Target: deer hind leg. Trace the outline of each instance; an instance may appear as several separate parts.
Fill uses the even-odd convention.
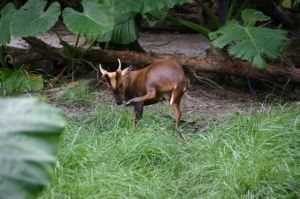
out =
[[[151,88],[147,88],[147,94],[144,96],[134,98],[128,101],[125,105],[127,106],[131,105],[135,103],[144,102],[148,100],[150,100],[156,97],[156,88],[154,87],[149,87]]]
[[[170,101],[170,105],[171,105],[175,116],[176,122],[175,128],[178,130],[180,124],[181,112],[180,107],[181,97],[182,97],[184,93],[183,89],[177,88],[174,90],[173,90]],[[179,136],[183,139],[185,139],[182,133],[180,132],[179,131]]]
[[[177,101],[175,101],[175,98],[171,105],[173,110],[176,122],[176,128],[177,130],[180,124],[181,113],[180,106],[180,99]]]
[[[136,126],[138,124],[142,117],[143,113],[143,104],[144,106],[143,102],[137,102],[139,103],[135,103],[134,106],[134,125]]]

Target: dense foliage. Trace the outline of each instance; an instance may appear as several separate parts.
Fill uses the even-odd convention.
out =
[[[60,13],[66,26],[71,32],[91,38],[94,41],[110,41],[120,44],[128,44],[133,42],[139,38],[139,32],[134,17],[138,14],[146,14],[153,16],[158,20],[163,20],[167,18],[187,26],[207,36],[210,31],[206,28],[188,21],[169,17],[165,14],[158,14],[154,11],[166,11],[175,5],[187,2],[187,0],[170,0],[166,1],[156,0],[151,1],[141,0],[137,1],[109,0],[102,1],[90,0],[82,0],[83,12],[78,12],[71,8],[66,8],[61,12],[58,2],[53,2],[45,11],[46,0],[28,0],[28,2],[17,11],[11,2],[3,8],[0,23],[0,44],[6,44],[10,42],[11,37],[17,38],[35,35],[45,32],[51,28],[57,20]],[[237,57],[251,62],[253,66],[262,69],[267,67],[267,63],[262,56],[267,56],[272,59],[277,58],[287,39],[287,32],[265,28],[255,27],[256,22],[263,22],[271,19],[258,11],[249,9],[242,12],[242,17],[244,24],[242,25],[235,19],[230,20],[235,3],[233,1],[227,17],[228,20],[226,25],[221,27],[220,23],[212,11],[202,1],[196,1],[203,10],[212,18],[219,30],[209,34],[215,46],[221,48],[232,42],[237,42],[237,44],[230,48],[230,53]],[[269,42],[270,38],[274,42]]]

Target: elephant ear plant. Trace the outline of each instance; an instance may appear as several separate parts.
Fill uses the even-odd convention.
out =
[[[139,14],[144,14],[149,13],[153,11],[158,11],[163,9],[167,10],[175,6],[175,5],[184,3],[190,0],[150,0],[152,1],[146,0],[114,0],[114,15],[115,25],[113,30],[106,32],[108,33],[103,34],[99,37],[98,41],[105,42],[109,41],[118,44],[128,44],[133,42],[139,38],[139,33],[138,26],[133,18]]]
[[[48,184],[56,161],[58,138],[64,129],[65,123],[59,111],[49,105],[32,98],[2,98],[0,101],[0,183],[0,199],[25,198],[35,198],[40,191]]]
[[[60,15],[62,14],[63,21],[68,29],[78,35],[83,35],[104,41],[112,41],[116,43],[125,44],[135,41],[138,37],[138,30],[134,18],[137,14],[144,14],[156,10],[171,8],[175,5],[190,1],[188,0],[168,0],[164,1],[158,0],[154,0],[150,1],[146,0],[130,0],[126,1],[120,0],[106,0],[102,1],[92,0],[82,0],[83,12],[79,12],[70,8],[66,8],[61,12],[59,2],[52,2],[49,7],[45,9],[47,1],[45,0],[28,0],[26,4],[16,11],[12,3],[7,4],[1,11],[0,26],[0,44],[4,45],[10,42],[11,37],[18,38],[37,35],[48,31],[55,23]]]

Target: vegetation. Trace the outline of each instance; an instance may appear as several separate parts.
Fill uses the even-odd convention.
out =
[[[56,96],[56,102],[58,102],[67,106],[69,105],[74,106],[82,106],[91,105],[94,103],[92,91],[85,86],[83,86],[79,85],[81,86],[69,87],[63,90],[61,94],[58,94],[57,98]]]
[[[148,61],[145,54],[121,51],[96,50],[91,53],[96,59],[87,60],[90,49],[96,41],[120,44],[130,44],[138,40],[139,34],[136,18],[140,16],[153,18],[156,22],[167,19],[180,23],[193,29],[211,39],[214,46],[252,64],[256,69],[235,60],[221,58],[213,52],[204,59],[182,57],[181,65],[194,64],[191,71],[197,79],[215,83],[211,80],[197,76],[195,65],[199,65],[198,70],[222,72],[232,70],[232,74],[245,75],[249,89],[255,94],[255,83],[252,78],[262,80],[275,87],[282,88],[281,97],[285,94],[291,80],[295,92],[299,91],[298,87],[300,70],[295,65],[282,68],[271,65],[265,73],[258,69],[266,69],[268,60],[277,58],[287,41],[287,32],[263,27],[272,19],[258,10],[246,9],[250,0],[240,2],[232,0],[226,16],[217,17],[216,13],[200,0],[194,0],[207,15],[215,26],[211,29],[185,20],[168,16],[169,9],[188,0],[125,0],[81,0],[82,11],[68,7],[61,7],[62,1],[28,0],[20,9],[16,9],[13,3],[0,3],[3,7],[0,11],[0,98],[0,117],[0,198],[37,198],[41,199],[60,198],[219,198],[248,198],[300,198],[300,168],[298,163],[300,158],[300,117],[298,105],[273,105],[267,108],[263,105],[260,111],[246,112],[241,115],[222,116],[210,116],[194,111],[193,116],[182,114],[194,122],[181,125],[179,130],[185,133],[188,145],[179,138],[173,122],[171,109],[167,106],[159,104],[151,107],[146,111],[139,126],[134,127],[132,123],[132,110],[111,105],[112,97],[106,97],[106,91],[95,93],[84,84],[73,82],[77,62],[88,64],[96,69],[91,62],[97,63],[118,57],[123,58],[125,65],[138,60],[146,60],[139,65],[154,61],[151,56]],[[7,45],[14,38],[23,38],[32,48],[24,50],[26,55],[19,53],[23,61],[30,59],[29,63],[49,59],[57,70],[56,77],[50,82],[59,82],[60,77],[67,78],[72,77],[71,84],[44,92],[44,81],[42,75],[33,73],[28,65],[14,62],[18,59],[7,54]],[[68,44],[55,32],[64,48],[54,48],[34,37],[51,29],[60,17],[67,28],[77,36],[75,47]],[[64,119],[58,110],[45,103],[30,98],[7,98],[37,91],[41,100],[46,99],[70,113],[67,117],[66,133],[60,136],[65,126]],[[300,6],[300,0],[279,2],[292,9]],[[89,43],[85,49],[78,48],[80,37],[86,37]],[[199,100],[188,96],[193,101]],[[126,55],[132,58],[126,60]],[[223,89],[221,95],[226,95]],[[272,81],[278,79],[279,83]]]
[[[53,171],[56,159],[58,138],[64,128],[64,121],[60,114],[57,110],[46,104],[42,103],[35,99],[27,98],[9,98],[5,99],[0,99],[0,127],[0,163],[0,199],[23,198],[35,198],[40,191],[48,184]]]
[[[61,12],[59,2],[53,2],[45,11],[46,0],[28,0],[28,2],[18,10],[15,9],[12,3],[7,4],[2,11],[0,35],[3,39],[0,40],[0,44],[4,45],[10,42],[11,37],[18,38],[36,35],[45,32],[51,28],[57,20],[60,14],[62,14],[63,20],[67,28],[78,35],[79,38],[81,34],[94,38],[93,42],[101,36],[102,39],[109,41],[114,38],[112,35],[121,34],[116,32],[122,32],[124,36],[117,38],[128,40],[126,32],[133,30],[128,30],[128,25],[123,25],[133,23],[134,30],[130,33],[136,34],[135,31],[136,26],[133,20],[134,16],[139,13],[146,13],[154,10],[158,10],[164,8],[170,8],[177,4],[186,2],[189,0],[176,0],[162,1],[158,0],[150,1],[141,0],[136,3],[136,1],[130,1],[114,0],[116,1],[107,0],[99,2],[95,0],[82,0],[83,12],[79,12],[73,9],[67,7]],[[137,39],[137,36],[128,35],[133,39],[127,42],[130,43]],[[104,33],[108,33],[110,31],[109,35],[104,36]],[[119,42],[124,43],[120,40]]]
[[[28,74],[27,70],[23,69],[22,65],[20,68],[16,68],[13,70],[8,68],[4,68],[0,69],[0,96],[16,96],[21,94],[21,93],[38,91],[42,89],[43,89],[43,82],[42,75],[36,74]]]
[[[298,108],[278,108],[277,112],[270,109],[257,114],[249,113],[243,116],[234,116],[228,121],[220,125],[213,125],[204,133],[188,134],[189,144],[184,144],[172,128],[174,120],[163,117],[162,112],[172,113],[167,106],[157,106],[146,112],[140,127],[132,128],[132,113],[126,109],[117,109],[113,106],[101,105],[93,113],[86,113],[69,118],[66,132],[60,142],[58,163],[51,184],[39,198],[179,198],[296,198],[300,197],[299,186],[299,166],[296,162],[299,158],[300,140],[300,117]],[[189,131],[192,126],[182,126],[182,131]]]
[[[249,62],[255,67],[261,69],[265,69],[268,65],[264,59],[263,59],[262,55],[268,56],[269,58],[276,59],[280,54],[280,53],[288,39],[287,38],[287,31],[269,29],[260,27],[255,27],[256,22],[263,22],[268,21],[271,19],[260,11],[249,9],[245,9],[242,13],[242,18],[244,23],[242,27],[237,20],[228,21],[226,25],[218,30],[209,34],[210,39],[213,40],[212,44],[219,48],[223,48],[232,42],[237,43],[232,45],[229,50],[229,53],[243,60],[247,60]],[[272,38],[272,43],[268,41]]]
[[[222,27],[213,12],[202,3],[200,1],[196,1],[208,14],[215,24],[218,29],[214,32],[200,25],[184,20],[168,16],[165,17],[168,19],[186,26],[202,34],[210,39],[215,47],[221,49],[230,45],[228,54],[232,55],[243,60],[250,62],[253,67],[260,69],[265,69],[268,65],[262,57],[262,53],[269,58],[274,59],[278,58],[279,55],[288,39],[287,36],[287,32],[282,30],[276,30],[268,28],[256,27],[255,26],[257,22],[263,22],[270,21],[271,18],[256,10],[250,9],[238,10],[242,13],[241,17],[243,21],[243,26],[235,19],[231,19],[231,12],[235,4],[233,0],[233,2],[226,18],[226,24]],[[272,39],[272,43],[268,42],[271,37]]]
[[[221,28],[221,23],[213,12],[201,1],[196,1],[209,16],[219,30],[213,33],[208,29],[197,24],[183,20],[174,18],[161,13],[162,9],[165,12],[176,4],[184,3],[188,0],[177,0],[165,1],[155,0],[150,2],[146,1],[123,1],[119,0],[102,2],[87,0],[82,1],[83,12],[78,12],[71,8],[65,8],[61,13],[58,2],[53,3],[45,10],[46,0],[30,0],[17,11],[11,2],[3,9],[0,23],[2,27],[0,30],[0,35],[3,39],[0,40],[0,44],[6,44],[10,42],[11,37],[19,38],[36,35],[48,31],[54,24],[57,20],[60,13],[67,28],[78,35],[78,39],[82,34],[91,39],[91,43],[88,48],[96,41],[113,41],[114,43],[125,44],[131,43],[138,39],[138,28],[134,20],[134,16],[138,14],[147,14],[154,17],[159,20],[169,19],[192,28],[202,34],[216,40],[212,43],[218,48],[222,48],[229,42],[243,40],[230,50],[231,54],[237,57],[251,62],[253,66],[262,69],[268,66],[261,56],[261,52],[273,59],[278,57],[280,51],[282,50],[287,39],[285,31],[275,30],[264,28],[258,28],[254,27],[255,23],[269,20],[271,19],[262,13],[254,10],[243,10],[242,17],[245,26],[240,26],[236,20],[231,17],[236,1],[233,2],[226,18],[228,24]],[[248,1],[245,1],[238,13],[247,6]],[[273,45],[267,42],[271,36],[274,43]],[[223,38],[215,39],[220,35],[224,34]],[[69,56],[74,58],[74,52]],[[72,66],[72,71],[74,68],[74,60]],[[244,48],[241,54],[240,48]],[[68,46],[64,45],[65,49]],[[257,45],[259,41],[260,45]]]

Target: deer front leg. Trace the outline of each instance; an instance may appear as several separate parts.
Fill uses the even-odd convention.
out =
[[[138,102],[140,103],[135,103],[134,106],[134,125],[136,126],[138,124],[142,117],[143,113],[143,104],[144,106],[143,102]]]
[[[148,100],[150,100],[156,97],[156,89],[154,88],[147,88],[147,93],[146,95],[141,97],[137,97],[132,99],[127,102],[126,102],[125,106],[127,106],[131,105],[135,103],[144,102]]]

